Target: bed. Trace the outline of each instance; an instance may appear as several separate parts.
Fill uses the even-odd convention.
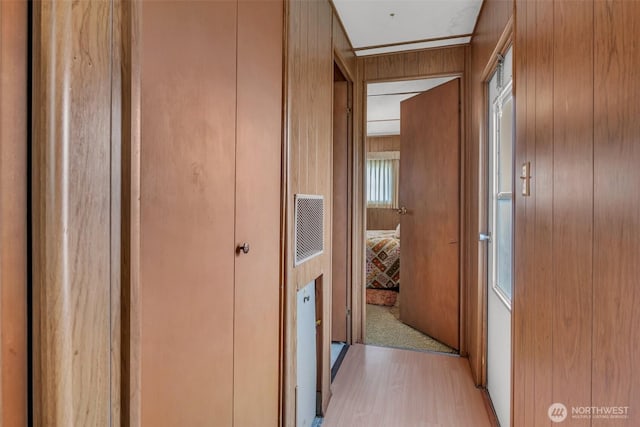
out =
[[[379,230],[375,231],[367,231],[366,248],[366,285],[367,289],[376,289],[399,290],[400,282],[400,247],[399,230]]]

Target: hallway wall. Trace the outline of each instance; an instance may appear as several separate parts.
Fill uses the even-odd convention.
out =
[[[27,1],[0,1],[0,98],[0,426],[27,426],[27,221],[27,131],[28,127],[27,116],[27,59],[28,54],[27,13]]]
[[[628,407],[628,418],[615,421],[615,425],[640,425],[640,373],[637,369],[637,348],[640,343],[640,290],[638,286],[640,243],[640,199],[638,195],[640,152],[640,109],[637,100],[640,95],[640,49],[634,36],[640,29],[640,3],[620,0],[533,2],[518,0],[516,4],[516,172],[524,162],[531,162],[531,197],[524,197],[516,192],[516,219],[514,309],[514,424],[518,426],[537,426],[551,424],[546,412],[551,402],[562,402],[570,413],[562,425],[585,426],[610,425],[613,421],[605,419],[575,419],[571,417],[572,407],[607,406]]]
[[[330,365],[331,311],[330,297],[332,273],[331,267],[332,215],[332,142],[334,53],[340,56],[350,78],[355,75],[355,57],[350,50],[349,42],[328,0],[315,0],[309,1],[291,0],[286,2],[287,46],[285,52],[286,61],[285,104],[286,189],[286,222],[285,235],[287,250],[285,269],[285,306],[284,405],[284,426],[295,426],[296,368],[295,362],[296,348],[296,291],[315,279],[317,288],[322,290],[320,301],[323,322],[317,329],[322,345],[322,368],[319,372],[322,391],[322,408],[326,410],[330,397]],[[325,203],[324,234],[325,248],[322,254],[294,268],[293,250],[294,246],[293,203],[295,194],[316,194],[324,196]],[[354,152],[354,162],[358,161],[358,154]],[[357,230],[358,224],[354,220],[353,228]],[[358,279],[354,274],[353,279],[356,284]],[[355,192],[353,197],[362,197]]]

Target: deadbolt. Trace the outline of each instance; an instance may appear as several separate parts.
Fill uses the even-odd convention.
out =
[[[236,251],[238,252],[236,253],[241,253],[241,252],[245,254],[249,253],[250,248],[249,244],[245,242],[240,245],[238,245]]]

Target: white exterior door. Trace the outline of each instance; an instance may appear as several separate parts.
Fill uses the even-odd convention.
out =
[[[511,314],[512,280],[513,214],[513,145],[514,105],[512,93],[512,54],[510,48],[501,64],[489,83],[489,122],[488,209],[488,300],[487,313],[488,317],[487,370],[487,388],[501,426],[510,426],[511,380]]]

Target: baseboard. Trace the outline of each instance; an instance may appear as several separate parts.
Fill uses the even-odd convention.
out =
[[[489,394],[486,388],[481,388],[483,400],[490,422],[493,427],[501,427],[499,422],[492,402]]]

